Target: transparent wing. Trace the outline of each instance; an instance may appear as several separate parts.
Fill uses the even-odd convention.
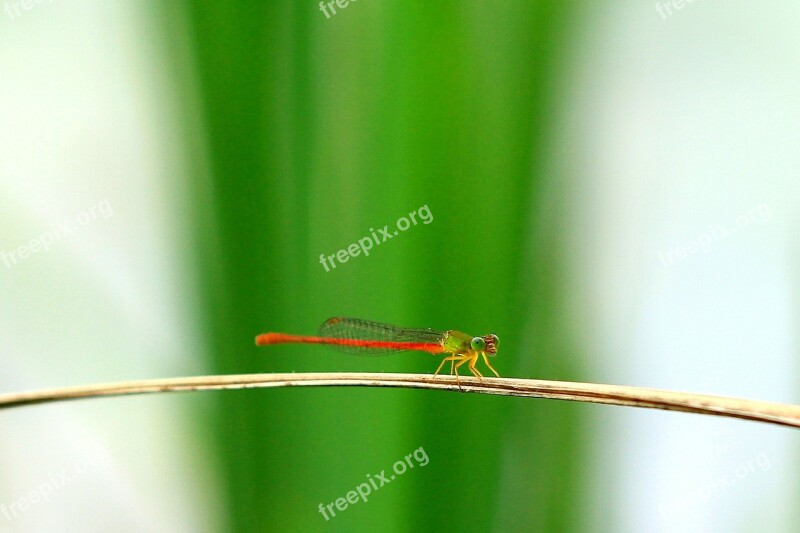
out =
[[[341,317],[335,317],[329,319],[320,326],[319,333],[321,337],[356,340],[369,340],[389,342],[405,342],[438,344],[444,336],[445,332],[431,329],[411,328],[404,328],[392,325],[353,318]],[[330,345],[338,350],[359,355],[384,355],[405,350],[393,348],[380,348],[346,345],[338,346]]]

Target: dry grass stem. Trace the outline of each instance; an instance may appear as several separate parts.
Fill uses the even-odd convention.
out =
[[[166,392],[308,386],[347,386],[431,389],[511,396],[565,400],[667,410],[744,419],[800,428],[800,406],[784,404],[627,386],[511,378],[484,378],[481,382],[473,377],[460,377],[461,390],[453,376],[440,376],[435,379],[429,374],[314,373],[292,373],[288,374],[257,374],[205,376],[131,381],[4,394],[0,395],[0,409],[78,399]]]

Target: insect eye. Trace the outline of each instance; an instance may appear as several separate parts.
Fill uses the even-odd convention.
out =
[[[484,350],[486,346],[486,342],[483,338],[479,337],[474,337],[471,341],[471,347],[473,350],[480,351]]]

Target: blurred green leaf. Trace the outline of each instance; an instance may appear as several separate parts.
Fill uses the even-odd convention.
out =
[[[328,316],[344,315],[408,325],[498,334],[502,342],[496,365],[501,374],[553,378],[571,378],[579,371],[566,318],[559,315],[563,283],[558,219],[545,228],[532,227],[546,190],[558,190],[547,171],[556,110],[564,87],[558,84],[576,13],[570,2],[488,2],[471,5],[450,1],[402,3],[352,2],[328,20],[311,2],[229,3],[185,0],[165,11],[188,22],[188,50],[175,58],[185,81],[187,107],[187,126],[199,140],[194,148],[196,249],[212,367],[221,372],[369,370],[433,372],[439,360],[419,353],[385,358],[351,358],[316,347],[253,347],[253,336],[267,330],[309,334]],[[581,418],[574,407],[543,402],[414,391],[306,389],[226,393],[218,396],[218,409],[208,415],[225,479],[230,526],[235,530],[490,530],[573,530],[580,524]],[[431,460],[326,523],[316,508],[342,497],[360,483],[422,446]],[[425,205],[434,221],[413,226],[386,243],[327,272],[319,262],[320,254],[330,255]],[[536,334],[535,351],[523,342]]]

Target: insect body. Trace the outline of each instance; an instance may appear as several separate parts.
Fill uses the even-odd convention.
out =
[[[326,321],[320,328],[319,336],[302,336],[279,333],[267,333],[259,335],[256,339],[256,344],[260,346],[284,343],[327,344],[348,352],[363,355],[380,355],[402,351],[419,351],[437,355],[441,353],[445,355],[434,375],[438,375],[445,363],[451,361],[451,374],[458,376],[459,368],[465,364],[473,375],[480,380],[483,376],[476,366],[479,359],[499,378],[499,375],[489,362],[489,358],[497,355],[498,337],[493,334],[477,337],[455,330],[439,331],[430,329],[406,328],[353,318],[335,317]]]

